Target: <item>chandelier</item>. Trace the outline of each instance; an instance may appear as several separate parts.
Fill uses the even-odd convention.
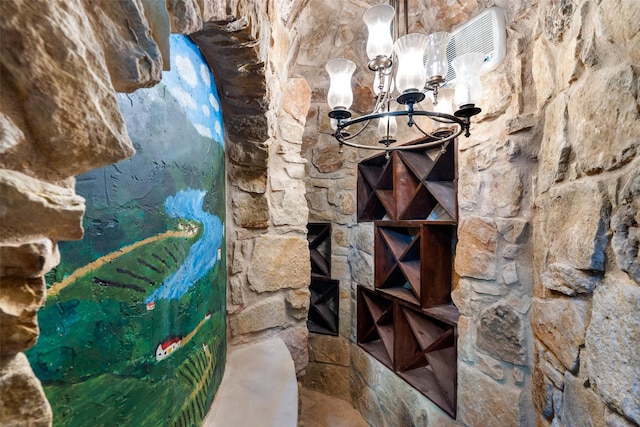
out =
[[[394,19],[396,30],[399,26],[399,17],[394,6],[383,4],[370,7],[364,14],[363,19],[368,29],[367,52],[369,69],[375,73],[373,86],[375,102],[371,113],[354,118],[349,110],[353,102],[351,79],[357,65],[349,59],[341,58],[330,60],[326,66],[331,81],[327,99],[330,109],[329,115],[335,138],[340,144],[358,148],[388,151],[401,150],[424,148],[447,142],[464,133],[466,137],[470,136],[470,118],[482,112],[478,105],[482,92],[479,71],[485,59],[485,53],[471,52],[456,57],[450,62],[456,74],[453,102],[458,109],[452,114],[436,110],[439,90],[447,83],[445,79],[448,69],[447,48],[452,34],[445,32],[438,32],[428,35],[417,33],[408,34],[407,5],[406,0],[404,4],[405,20],[405,34],[394,41],[391,30]],[[396,117],[406,117],[406,125],[419,131],[428,138],[428,142],[409,145],[394,145],[398,127]],[[353,141],[372,123],[377,123],[380,145],[364,145]],[[431,132],[423,130],[415,120],[415,116],[426,116],[441,128]],[[435,107],[433,111],[424,109],[421,103],[429,93]],[[356,125],[360,126],[352,135],[348,131]]]

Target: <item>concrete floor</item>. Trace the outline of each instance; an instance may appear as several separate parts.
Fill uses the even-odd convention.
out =
[[[306,388],[299,384],[299,412],[298,427],[369,427],[358,411],[352,407],[350,403],[341,399],[325,395],[315,391]]]

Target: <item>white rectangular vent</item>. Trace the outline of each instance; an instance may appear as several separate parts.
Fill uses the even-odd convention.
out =
[[[505,56],[506,50],[506,32],[504,16],[502,10],[498,7],[491,7],[453,31],[450,43],[447,48],[447,58],[450,64],[453,59],[466,53],[473,52],[481,52],[485,54],[485,62],[479,73],[484,74],[494,69],[501,63]],[[448,71],[445,77],[447,81],[447,85],[451,85],[456,76],[452,66],[450,65]]]

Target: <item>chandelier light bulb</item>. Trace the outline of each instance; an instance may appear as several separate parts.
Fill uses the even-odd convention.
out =
[[[378,120],[378,134],[380,138],[385,139],[393,138],[396,134],[398,129],[397,124],[396,117],[394,116],[385,115]],[[390,111],[396,111],[393,103],[389,107]]]
[[[373,90],[376,96],[381,93],[381,84],[382,86],[382,92],[391,93],[394,89],[394,81],[392,77],[389,68],[389,72],[385,72],[383,78],[380,77],[381,72],[379,71],[375,73],[373,86]]]
[[[453,104],[454,90],[450,88],[440,88],[437,95],[437,102],[438,103],[434,104],[433,111],[442,114],[453,114],[454,110]],[[433,103],[433,93],[431,93],[430,97]]]
[[[433,85],[438,85],[444,83],[448,68],[447,52],[447,47],[451,38],[451,34],[447,32],[435,32],[426,37],[428,41],[425,53],[424,63],[425,69],[426,67],[427,83]]]
[[[368,28],[367,53],[369,59],[372,60],[378,57],[391,57],[393,50],[393,41],[391,33],[391,24],[395,15],[395,9],[389,5],[381,4],[369,8],[364,14],[363,19]]]
[[[394,43],[394,50],[398,59],[398,67],[395,81],[396,87],[401,94],[408,92],[419,92],[423,89],[426,79],[426,73],[423,62],[423,56],[427,43],[427,36],[416,33],[403,36]]]
[[[356,68],[355,63],[347,59],[341,58],[329,61],[325,67],[330,77],[330,86],[327,99],[329,105],[332,110],[348,110],[353,102],[353,95],[351,85],[351,81],[352,75]]]
[[[458,108],[469,106],[479,105],[482,94],[482,86],[479,71],[485,59],[485,54],[478,52],[472,52],[457,57],[451,62],[456,74],[454,102]]]

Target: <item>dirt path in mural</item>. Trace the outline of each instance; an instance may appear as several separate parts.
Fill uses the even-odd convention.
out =
[[[144,239],[133,244],[125,247],[99,258],[92,262],[76,270],[62,281],[54,283],[47,291],[47,298],[56,295],[63,289],[81,277],[109,262],[138,248],[153,242],[173,237],[178,237],[189,238],[193,237],[193,232],[189,231],[179,231],[171,230],[164,233]]]
[[[187,335],[181,339],[181,347],[185,345],[187,343],[194,337],[197,332],[204,324],[207,320],[209,320],[210,316],[205,316],[205,318]]]

